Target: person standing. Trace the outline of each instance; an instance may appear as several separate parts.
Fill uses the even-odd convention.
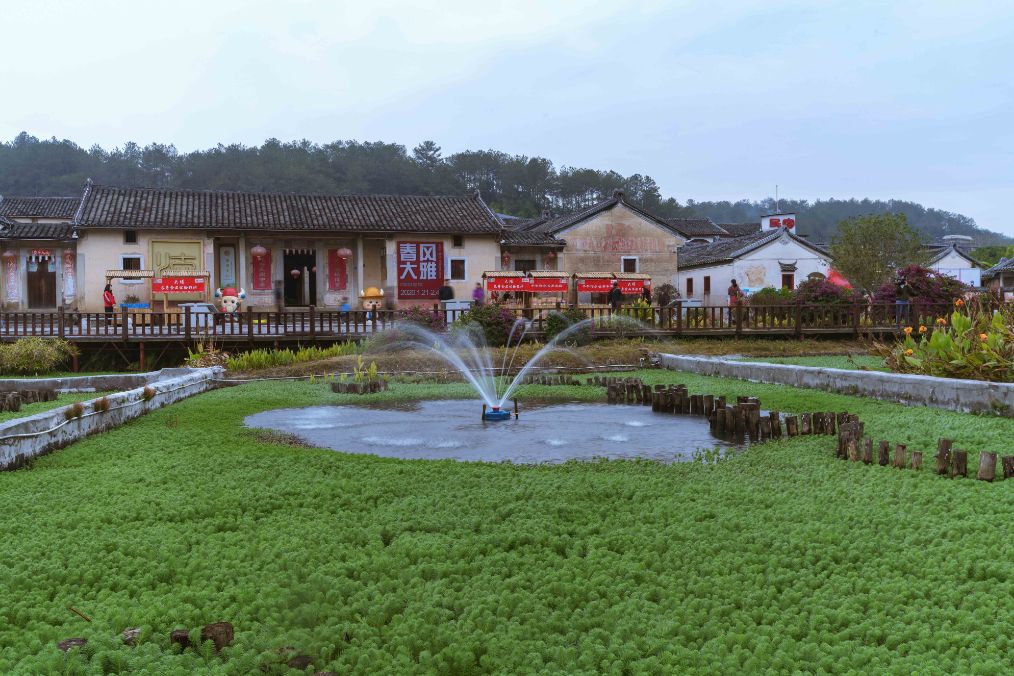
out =
[[[111,284],[107,283],[104,288],[103,297],[104,310],[107,316],[106,321],[107,325],[111,323],[116,304],[116,300],[112,290]]]
[[[729,322],[730,326],[735,322],[734,309],[735,308],[742,304],[744,294],[742,290],[735,279],[732,279],[729,287],[727,291],[728,295],[729,317]]]
[[[622,293],[619,288],[615,278],[612,282],[612,286],[607,298],[609,304],[613,312],[618,311],[622,302]]]
[[[477,307],[482,306],[484,301],[484,292],[481,283],[476,283],[475,287],[472,293],[473,305]]]
[[[453,288],[449,285],[449,281],[447,279],[443,279],[443,284],[438,291],[438,300],[443,301],[454,300],[454,292]]]

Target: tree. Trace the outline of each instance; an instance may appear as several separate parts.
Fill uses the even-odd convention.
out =
[[[971,255],[986,267],[991,267],[997,264],[1001,258],[1009,258],[1014,257],[1014,245],[991,245],[975,248]]]
[[[919,234],[908,224],[905,214],[873,214],[848,219],[839,224],[839,231],[830,248],[835,267],[861,291],[872,293],[891,278],[897,270],[908,265],[925,263],[928,258]]]

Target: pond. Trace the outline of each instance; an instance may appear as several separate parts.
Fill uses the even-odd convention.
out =
[[[567,460],[600,458],[623,459],[642,458],[665,462],[691,459],[696,450],[734,448],[738,445],[714,436],[704,416],[654,414],[649,406],[584,403],[524,404],[518,420],[487,422],[481,421],[481,404],[474,400],[435,400],[378,406],[320,406],[266,411],[246,417],[246,426],[291,434],[314,446],[340,451],[406,459],[452,459],[461,461],[510,462],[520,464],[559,463]]]

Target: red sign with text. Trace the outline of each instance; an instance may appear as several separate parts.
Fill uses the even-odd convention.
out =
[[[398,241],[397,245],[398,299],[436,299],[443,281],[444,267],[443,242],[414,242]]]
[[[272,277],[271,273],[272,263],[270,250],[261,256],[252,256],[253,286],[253,290],[272,290]]]
[[[603,293],[607,293],[611,290],[613,278],[589,278],[587,279],[579,279],[577,283],[577,292]]]
[[[152,292],[166,294],[183,294],[204,293],[206,289],[205,279],[202,277],[174,277],[156,277],[152,279]]]
[[[548,277],[527,277],[528,291],[539,293],[558,293],[568,291],[569,286],[566,278]]]
[[[485,279],[488,291],[504,292],[528,291],[525,282],[526,278],[519,276],[517,277],[493,277]]]
[[[645,285],[645,280],[635,279],[618,279],[618,285],[622,294],[629,295],[634,295],[641,294]]]
[[[337,249],[328,249],[328,289],[331,291],[345,290],[347,287],[347,260],[339,256]]]

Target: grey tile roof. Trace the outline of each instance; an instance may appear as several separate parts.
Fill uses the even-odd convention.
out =
[[[738,237],[758,233],[761,229],[761,222],[753,222],[751,223],[726,223],[718,224],[718,227],[725,231],[729,237]]]
[[[717,236],[728,235],[728,232],[713,222],[708,218],[671,218],[665,219],[668,224],[687,238],[707,236],[712,237]]]
[[[1014,272],[1014,257],[1009,258],[1001,258],[999,262],[981,273],[981,277],[983,280],[987,280],[991,279],[1001,272]]]
[[[778,239],[783,231],[779,229],[773,229],[767,232],[759,232],[749,235],[731,238],[722,238],[708,244],[687,244],[679,250],[678,264],[680,269],[718,265],[730,262],[736,258]],[[820,247],[789,232],[788,236],[797,242],[826,256],[827,252]]]
[[[931,257],[930,264],[934,264],[951,253],[952,251],[976,266],[982,265],[971,256],[971,246],[952,243],[942,243],[934,242],[923,247],[930,253]]]
[[[529,231],[511,228],[506,228],[503,233],[502,238],[507,246],[533,246],[556,247],[563,248],[566,244],[566,240],[560,239],[549,233],[536,230]]]
[[[72,219],[81,201],[81,197],[28,197],[4,196],[0,201],[0,216],[5,216],[11,218],[27,218],[31,217],[61,219]]]
[[[73,231],[73,226],[68,223],[26,223],[11,221],[0,216],[0,239],[29,240],[69,240]]]
[[[555,235],[570,227],[621,204],[676,235],[684,239],[686,237],[663,219],[648,212],[628,202],[624,199],[622,191],[616,190],[612,197],[580,211],[559,216],[547,215],[531,220],[518,226],[518,230],[531,231],[538,231]]]
[[[477,194],[465,196],[322,195],[131,188],[87,185],[76,223],[88,228],[175,229],[210,229],[364,232],[413,232],[499,235],[504,226]]]

